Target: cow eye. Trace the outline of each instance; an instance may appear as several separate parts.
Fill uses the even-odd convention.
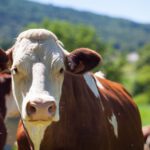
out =
[[[58,71],[62,74],[64,71],[64,69],[62,68]]]
[[[15,75],[16,73],[17,75],[18,69],[15,67],[11,69],[11,74]]]

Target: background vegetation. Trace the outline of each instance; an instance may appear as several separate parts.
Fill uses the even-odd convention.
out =
[[[0,36],[0,45],[4,45],[2,46],[5,47],[12,42],[12,38],[13,40],[22,29],[23,31],[23,27],[27,25],[31,22],[35,22],[37,23],[41,22],[45,18],[49,18],[52,20],[58,20],[65,21],[69,22],[73,24],[81,24],[93,26],[97,33],[101,38],[102,41],[108,44],[111,44],[115,49],[125,51],[130,51],[137,50],[138,48],[143,46],[150,41],[150,26],[145,24],[141,24],[126,20],[113,18],[106,16],[102,15],[98,15],[96,14],[83,11],[77,11],[72,9],[66,8],[62,8],[51,5],[46,5],[33,2],[25,0],[0,0]]]
[[[71,51],[79,47],[87,47],[97,51],[97,52],[101,54],[103,58],[103,62],[101,66],[97,67],[94,71],[101,70],[103,71],[108,79],[118,82],[121,82],[128,90],[132,95],[135,101],[138,105],[141,114],[142,120],[142,124],[145,125],[150,124],[150,56],[150,25],[136,23],[131,21],[120,19],[112,18],[105,16],[98,15],[87,12],[82,12],[66,8],[61,8],[50,5],[45,5],[27,1],[25,0],[0,0],[0,18],[6,18],[4,19],[0,19],[0,47],[6,49],[15,42],[15,37],[23,30],[30,28],[45,28],[54,32],[63,43],[65,48],[69,51]],[[133,53],[135,57],[130,57]]]

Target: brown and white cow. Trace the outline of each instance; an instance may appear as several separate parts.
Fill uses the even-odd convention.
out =
[[[0,150],[2,150],[6,142],[6,136],[9,137],[9,133],[8,132],[8,136],[7,135],[7,131],[5,123],[8,121],[8,118],[12,118],[16,117],[15,118],[19,116],[18,110],[16,106],[15,102],[13,98],[11,87],[11,75],[7,73],[7,75],[5,72],[4,74],[0,74]],[[11,137],[13,136],[12,134]],[[0,65],[1,67],[1,63]],[[15,135],[14,136],[15,138]]]
[[[7,133],[4,121],[6,114],[6,97],[5,97],[8,93],[9,95],[10,90],[9,85],[11,84],[10,79],[10,75],[4,74],[0,74],[0,149],[2,150],[5,144],[6,140]]]
[[[3,73],[5,74],[0,74],[0,150],[2,150],[3,149],[6,142],[7,132],[6,126],[5,125],[5,121],[7,109],[7,107],[9,103],[8,101],[10,101],[10,98],[12,94],[11,93],[11,75],[7,73]],[[0,68],[3,70],[7,69],[6,64],[2,63],[2,65],[0,62]],[[1,59],[3,60],[3,58],[0,58]]]
[[[19,35],[12,49],[6,52],[1,51],[0,63],[11,64],[11,68],[13,91],[21,116],[22,121],[20,122],[17,135],[18,145],[19,150],[90,150],[143,150],[143,137],[142,133],[140,115],[137,107],[128,93],[121,85],[110,81],[102,77],[97,74],[95,75],[89,72],[93,68],[101,62],[101,56],[96,52],[86,48],[81,48],[76,50],[71,53],[66,52],[62,46],[61,43],[53,33],[43,29],[32,29],[24,32]]]
[[[148,126],[144,126],[142,129],[144,137],[144,144],[145,142],[144,146],[144,150],[150,150],[150,125],[146,125]]]

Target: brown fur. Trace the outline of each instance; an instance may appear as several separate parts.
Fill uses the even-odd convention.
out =
[[[99,54],[92,50],[87,48],[80,48],[75,50],[67,56],[66,63],[67,70],[73,73],[78,74],[84,73],[90,70],[96,66],[100,63],[102,58],[101,57]]]
[[[96,98],[87,85],[83,77],[81,76],[74,76],[66,73],[62,91],[62,95],[60,103],[60,121],[56,123],[52,123],[47,129],[43,141],[42,141],[40,150],[143,150],[143,137],[141,127],[141,122],[139,112],[131,97],[128,94],[121,85],[104,79],[98,78],[96,79],[103,85],[104,89],[99,89],[100,94],[100,98]],[[112,125],[108,122],[112,114],[115,114],[118,124],[118,138],[115,136]],[[25,148],[21,147],[21,143],[26,140],[25,133],[23,137],[19,136],[24,132],[22,128],[18,128],[19,132],[18,136],[21,138],[18,140],[19,150],[27,150],[30,148]],[[104,106],[104,110],[102,109],[102,105]]]
[[[6,140],[6,138],[7,134],[5,125],[4,121],[6,114],[6,101],[5,96],[9,94],[11,90],[11,78],[9,74],[0,74],[0,150],[2,150],[5,144]]]
[[[5,70],[7,67],[8,58],[5,52],[1,49],[0,50],[0,71],[3,70]]]

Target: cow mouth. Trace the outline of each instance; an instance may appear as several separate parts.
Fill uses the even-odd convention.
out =
[[[53,121],[53,119],[43,120],[33,120],[29,119],[31,120],[24,120],[22,121],[26,124],[32,124],[35,125],[33,124],[38,125],[50,125]]]
[[[34,123],[49,123],[47,122],[51,123],[53,120],[54,119],[50,119],[48,120],[23,120],[23,122]]]

